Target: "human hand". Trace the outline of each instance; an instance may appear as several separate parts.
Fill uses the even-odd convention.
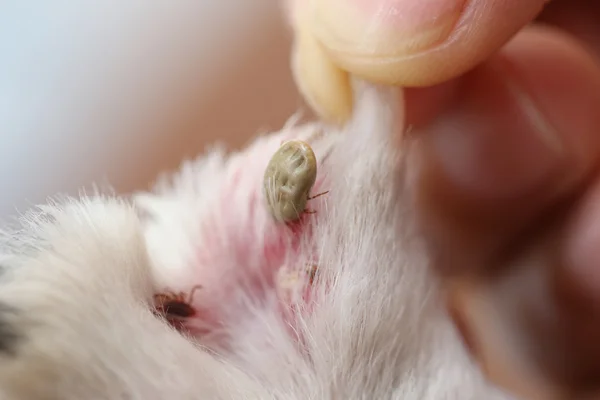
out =
[[[600,24],[600,4],[593,0],[555,0],[546,5],[544,0],[469,1],[363,0],[296,0],[290,14],[296,30],[295,66],[299,86],[314,108],[326,119],[344,120],[351,112],[347,75],[406,87],[407,123],[412,127],[410,157],[418,168],[416,195],[425,238],[432,250],[433,266],[451,281],[449,296],[454,314],[477,359],[492,379],[521,393],[537,398],[542,390],[555,397],[561,389],[597,391],[600,384],[600,277],[595,250],[600,244],[600,185],[597,171],[600,154]],[[435,10],[444,10],[445,16],[436,15]],[[426,24],[416,26],[420,16]],[[526,27],[535,18],[536,24]]]

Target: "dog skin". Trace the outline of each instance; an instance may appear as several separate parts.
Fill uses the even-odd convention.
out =
[[[232,155],[215,148],[186,165],[171,179],[163,179],[153,192],[140,194],[129,200],[102,194],[58,201],[25,214],[17,227],[4,230],[1,241],[0,332],[0,391],[5,399],[299,399],[510,399],[483,380],[445,313],[412,212],[411,163],[404,153],[411,143],[398,147],[392,143],[403,128],[402,97],[379,87],[358,87],[354,118],[343,128],[293,121],[280,131],[258,138],[247,149]],[[313,212],[292,225],[277,223],[268,213],[262,192],[264,168],[283,140],[305,139],[314,150],[320,166],[313,194],[329,190],[328,194],[307,202]],[[179,332],[153,313],[153,295],[167,291],[187,293],[194,285],[201,285],[190,304],[197,312]],[[309,265],[317,265],[315,280],[309,279],[303,273]]]

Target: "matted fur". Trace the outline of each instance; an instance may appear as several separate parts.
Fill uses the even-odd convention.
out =
[[[155,192],[137,196],[135,205],[113,197],[91,196],[44,206],[22,218],[22,225],[3,234],[0,262],[4,269],[0,290],[0,387],[6,399],[309,399],[448,399],[473,400],[506,398],[487,386],[469,360],[453,328],[442,311],[419,239],[414,233],[410,201],[410,169],[391,141],[402,125],[400,100],[384,90],[370,87],[360,93],[355,119],[339,133],[325,126],[326,135],[313,145],[318,158],[328,157],[321,167],[319,187],[331,192],[315,203],[317,212],[300,231],[284,231],[269,220],[248,194],[256,189],[253,173],[262,169],[258,164],[242,172],[230,165],[242,163],[254,151],[265,164],[283,137],[302,135],[310,126],[287,126],[282,132],[261,138],[242,153],[229,156],[216,149],[185,167],[173,180],[162,183]],[[207,289],[193,304],[210,304],[202,315],[216,336],[184,337],[149,312],[153,292],[164,289],[185,290],[198,281]],[[273,273],[283,265],[304,265],[316,262],[320,271],[309,301],[303,295],[287,305],[298,308],[290,320],[283,317]],[[229,193],[227,206],[216,209],[224,194]],[[210,236],[202,227],[209,220]]]

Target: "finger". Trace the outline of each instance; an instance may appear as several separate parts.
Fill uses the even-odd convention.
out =
[[[597,134],[600,124],[600,68],[596,60],[570,37],[549,29],[531,28],[521,33],[496,56],[458,81],[455,93],[438,119],[415,132],[414,160],[419,161],[418,209],[430,248],[434,251],[433,267],[455,276],[448,288],[450,309],[463,336],[484,371],[493,381],[529,398],[558,398],[561,390],[597,389],[600,368],[597,338],[600,332],[598,292],[600,288],[596,258],[600,237],[597,228],[599,189],[589,191],[590,185],[596,185],[600,139]],[[584,204],[573,217],[568,210]],[[587,192],[582,201],[577,198]]]
[[[375,82],[405,86],[429,86],[460,75],[472,68],[497,50],[519,30],[534,19],[542,9],[547,0],[425,0],[322,0],[311,3],[310,22],[313,33],[337,65],[357,76]]]
[[[581,195],[566,203],[560,212],[546,215],[544,224],[520,251],[512,253],[503,260],[501,273],[493,275],[464,276],[447,284],[447,299],[451,314],[471,352],[489,379],[523,398],[542,399],[598,399],[600,394],[600,281],[596,251],[600,245],[600,181],[596,167],[593,180],[580,191]]]
[[[537,21],[553,25],[567,31],[589,46],[591,50],[597,54],[600,54],[600,24],[597,23],[600,21],[600,3],[596,0],[554,0],[549,3],[538,17]]]
[[[547,0],[509,0],[500,2],[492,0],[374,0],[288,0],[288,16],[294,28],[295,39],[292,64],[296,83],[303,96],[320,117],[331,122],[344,123],[351,114],[353,102],[349,76],[353,75],[373,82],[405,86],[430,86],[460,75],[485,59],[538,14]]]
[[[446,108],[434,121],[412,133],[414,144],[411,156],[418,169],[417,205],[425,236],[441,261],[436,267],[454,272],[486,265],[508,249],[512,242],[519,242],[520,236],[555,205],[587,181],[600,154],[600,137],[597,133],[600,125],[600,70],[595,60],[569,37],[546,28],[528,28],[508,44],[502,52],[457,81],[453,97],[448,97]]]
[[[325,121],[342,124],[349,119],[353,108],[353,99],[349,73],[334,63],[314,36],[310,30],[310,25],[306,22],[308,17],[307,10],[304,3],[299,7],[295,7],[293,20],[294,36],[294,46],[292,50],[292,71],[297,87],[310,107]]]
[[[547,4],[536,20],[541,23],[550,24],[566,31],[588,47],[596,56],[600,56],[600,18],[600,2],[593,0],[553,0]],[[441,106],[440,102],[446,101],[451,97],[455,84],[453,80],[425,88],[405,88],[405,95],[407,99],[406,112],[408,124],[417,127],[436,116]]]

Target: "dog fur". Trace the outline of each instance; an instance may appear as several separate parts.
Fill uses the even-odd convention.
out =
[[[166,180],[151,193],[142,194],[131,200],[103,194],[53,202],[25,215],[17,226],[4,231],[1,242],[0,329],[0,390],[4,399],[287,399],[291,400],[352,399],[452,400],[509,399],[486,383],[467,355],[437,296],[435,277],[429,272],[427,256],[420,241],[411,209],[411,165],[393,142],[403,126],[402,99],[382,88],[360,87],[354,119],[342,129],[325,126],[292,124],[277,133],[260,138],[239,154],[227,155],[215,149],[184,167],[174,180]],[[317,126],[325,132],[312,143],[321,163],[317,186],[330,192],[313,203],[317,213],[302,219],[300,231],[286,230],[270,221],[263,206],[247,195],[263,187],[257,176],[283,138],[306,135]],[[194,304],[205,308],[203,317],[191,322],[189,332],[182,334],[151,313],[152,295],[164,289],[185,290],[198,281],[204,286]],[[302,266],[317,262],[318,278],[310,288],[311,296],[291,297],[282,311],[277,274],[283,266]],[[237,163],[250,169],[242,177],[230,166]],[[259,253],[275,242],[276,256]],[[204,323],[210,334],[195,334],[193,329]],[[242,257],[235,251],[242,244],[246,246]],[[252,159],[257,165],[243,164]]]

